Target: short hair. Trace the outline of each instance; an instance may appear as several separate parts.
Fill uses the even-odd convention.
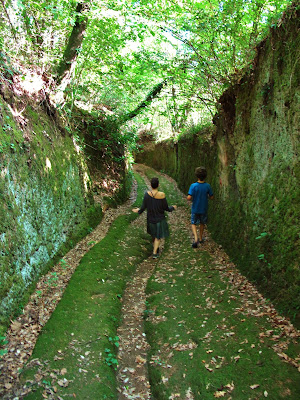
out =
[[[151,179],[151,186],[154,190],[155,189],[159,186],[159,179],[156,177],[155,177]]]
[[[197,167],[195,170],[195,174],[198,179],[203,180],[206,178],[207,174],[206,168],[202,166],[201,167]]]

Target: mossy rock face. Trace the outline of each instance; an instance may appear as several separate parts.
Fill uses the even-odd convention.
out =
[[[75,147],[71,137],[63,135],[59,126],[40,109],[36,112],[29,104],[23,114],[27,121],[27,126],[22,128],[14,118],[5,102],[0,98],[1,121],[0,126],[0,262],[0,307],[1,311],[0,322],[4,326],[24,302],[30,291],[31,286],[50,266],[66,245],[71,238],[75,240],[95,224],[101,217],[101,208],[94,206],[91,191],[91,181],[84,157]]]
[[[299,290],[300,278],[297,263],[299,259],[299,228],[296,223],[299,213],[299,142],[300,94],[299,90],[300,76],[295,67],[300,45],[297,27],[300,12],[295,10],[291,15],[287,15],[280,28],[273,29],[269,37],[258,46],[257,57],[253,64],[255,68],[246,73],[240,83],[229,89],[220,98],[218,114],[214,118],[216,133],[212,127],[209,139],[206,128],[201,131],[193,129],[181,137],[176,145],[167,142],[158,144],[150,151],[145,151],[138,156],[137,160],[146,163],[154,168],[166,171],[177,180],[180,188],[186,193],[190,184],[195,181],[194,170],[196,166],[205,165],[208,171],[207,181],[212,185],[215,198],[210,204],[209,215],[209,227],[214,237],[226,250],[242,271],[246,275],[276,304],[279,310],[290,316],[295,323],[299,325]]]

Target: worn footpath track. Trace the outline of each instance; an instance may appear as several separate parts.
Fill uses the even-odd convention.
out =
[[[123,297],[122,312],[122,323],[119,328],[117,333],[119,338],[118,367],[117,377],[118,381],[119,400],[132,399],[151,399],[150,385],[149,381],[147,365],[147,351],[149,347],[146,338],[144,331],[144,315],[146,300],[146,296],[145,292],[147,283],[155,268],[156,260],[149,258],[138,265],[134,275],[128,283]],[[135,168],[136,172],[143,176],[144,180],[150,189],[150,183],[143,171],[143,166],[137,165]],[[146,212],[133,222],[134,225],[145,225]],[[163,249],[163,242],[160,247],[161,252]]]

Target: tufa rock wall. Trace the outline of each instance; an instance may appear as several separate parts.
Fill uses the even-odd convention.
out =
[[[83,154],[72,137],[61,128],[55,117],[36,104],[29,104],[27,99],[23,99],[21,104],[16,104],[12,95],[8,103],[0,95],[0,311],[0,323],[4,327],[11,318],[22,309],[31,290],[32,285],[40,275],[48,270],[54,259],[62,256],[72,243],[87,232],[101,217],[101,208],[94,206],[89,173]],[[23,110],[22,114],[17,112],[21,105]]]

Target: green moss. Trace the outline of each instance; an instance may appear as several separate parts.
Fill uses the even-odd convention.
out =
[[[5,121],[9,121],[11,129],[0,127],[0,157],[1,161],[0,184],[0,250],[1,269],[0,273],[1,325],[4,330],[11,318],[18,313],[20,305],[25,303],[36,280],[53,265],[54,260],[81,238],[100,221],[102,214],[101,209],[93,205],[87,166],[82,155],[76,153],[72,140],[68,137],[62,137],[60,131],[41,110],[36,111],[28,106],[24,114],[28,120],[28,130],[24,136],[6,107],[5,103],[0,103],[1,111]],[[5,144],[14,144],[14,147]]]

